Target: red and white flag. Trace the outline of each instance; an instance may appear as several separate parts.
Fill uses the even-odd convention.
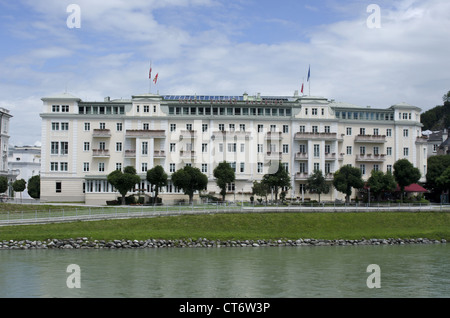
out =
[[[153,81],[156,85],[158,79],[158,72],[153,80]]]
[[[302,82],[301,92],[303,95],[304,84]]]
[[[152,67],[150,66],[149,74],[149,78],[150,80],[152,76],[151,75],[152,71]]]

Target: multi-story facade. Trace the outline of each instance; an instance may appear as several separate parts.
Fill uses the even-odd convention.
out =
[[[32,177],[40,174],[41,160],[41,148],[34,146],[18,146],[9,148],[9,155],[8,160],[9,168],[14,171],[18,171],[17,180],[23,179],[27,182]],[[20,193],[21,198],[26,199],[32,199],[26,190]]]
[[[360,168],[364,179],[368,179],[372,170],[389,171],[398,159],[405,158],[421,171],[424,182],[426,171],[427,144],[421,133],[420,108],[402,103],[383,109],[377,109],[336,102],[325,98],[300,96],[295,93],[293,97],[279,96],[183,96],[162,96],[151,94],[136,95],[127,100],[113,100],[107,98],[102,102],[88,102],[67,94],[43,98],[42,135],[41,201],[75,201],[104,204],[106,200],[114,200],[118,195],[106,180],[107,175],[116,169],[122,169],[126,166],[134,166],[142,178],[142,183],[135,187],[148,192],[150,188],[145,179],[146,171],[157,165],[161,165],[169,175],[187,164],[197,167],[210,178],[206,193],[219,193],[213,175],[213,170],[218,163],[225,160],[236,170],[236,182],[229,185],[228,199],[249,200],[253,181],[262,179],[263,175],[272,171],[281,162],[291,175],[291,187],[288,191],[287,199],[317,199],[316,195],[304,190],[308,176],[315,170],[320,169],[331,183],[334,172],[344,165],[351,165]],[[171,203],[187,197],[170,183],[161,193],[164,203]],[[327,195],[321,195],[323,200],[344,199],[343,194],[333,190]]]
[[[4,108],[0,108],[0,151],[1,155],[0,162],[0,176],[4,176],[7,178],[9,183],[15,181],[19,171],[11,169],[8,165],[8,154],[9,140],[10,136],[9,135],[10,119],[13,117],[8,110]],[[11,189],[9,189],[7,195],[9,196],[11,193]]]

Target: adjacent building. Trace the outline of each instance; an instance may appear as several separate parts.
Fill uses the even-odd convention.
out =
[[[7,177],[9,183],[14,182],[18,174],[18,171],[11,169],[8,165],[8,156],[9,138],[10,138],[9,134],[10,120],[13,116],[10,113],[8,109],[0,108],[0,156],[1,154],[0,163],[0,176],[4,176]],[[11,194],[9,189],[8,194],[5,194],[9,196]]]
[[[18,180],[23,179],[27,182],[32,177],[40,174],[41,160],[41,147],[35,146],[16,146],[9,149],[9,155],[8,162],[10,169],[17,172],[18,174],[16,178]],[[27,189],[20,194],[21,198],[26,199],[33,199],[28,195]]]
[[[219,196],[213,173],[215,166],[226,159],[236,171],[236,181],[228,186],[227,200],[248,200],[252,190],[252,183],[278,167],[279,161],[291,176],[291,185],[286,198],[296,200],[318,199],[316,195],[305,190],[306,180],[314,170],[321,170],[330,183],[334,172],[345,164],[360,168],[364,179],[368,179],[372,170],[391,171],[397,159],[407,158],[420,171],[425,182],[427,155],[427,139],[422,137],[420,118],[421,109],[405,103],[396,104],[386,108],[372,108],[337,102],[323,97],[301,96],[296,92],[291,96],[252,96],[245,94],[239,96],[181,95],[162,96],[153,94],[134,95],[129,99],[112,99],[108,97],[101,101],[84,101],[68,93],[42,98],[41,201],[64,201],[102,204],[119,196],[105,178],[110,172],[130,165],[136,168],[143,181],[134,190],[149,193],[150,185],[145,181],[146,171],[160,164],[169,175],[187,164],[197,167],[210,179],[205,192]],[[164,203],[170,204],[187,197],[170,183],[161,193]],[[321,195],[322,200],[344,200],[344,195],[333,189],[328,195]]]

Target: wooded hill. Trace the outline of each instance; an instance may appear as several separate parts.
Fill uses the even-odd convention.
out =
[[[429,130],[433,131],[442,130],[450,127],[450,91],[445,95],[444,94],[443,99],[444,105],[439,105],[421,114],[421,123],[425,126],[421,129],[424,131]]]

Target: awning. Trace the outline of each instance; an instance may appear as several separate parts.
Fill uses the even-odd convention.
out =
[[[412,184],[410,185],[405,187],[404,191],[407,192],[428,192],[428,190],[427,190],[418,184]],[[398,192],[400,191],[400,188],[397,184],[397,187],[395,191]]]

